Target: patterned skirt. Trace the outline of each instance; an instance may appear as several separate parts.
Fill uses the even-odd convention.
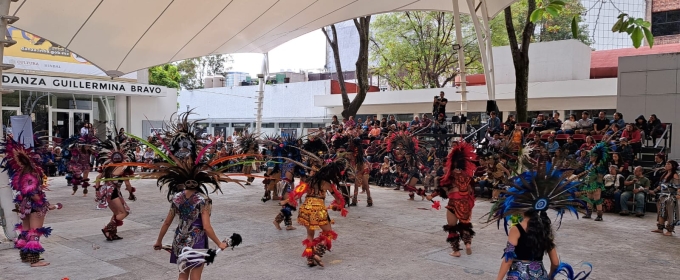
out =
[[[514,260],[507,274],[506,280],[546,280],[550,279],[550,278],[541,261],[528,261]]]
[[[678,210],[678,204],[675,195],[666,193],[662,193],[659,197],[657,208],[658,210],[658,217],[662,218],[669,223],[670,226],[674,226],[677,225],[680,219],[680,214]]]
[[[325,199],[314,197],[307,197],[299,209],[298,223],[312,230],[316,230],[323,226],[330,224],[331,220],[328,214],[324,200]]]

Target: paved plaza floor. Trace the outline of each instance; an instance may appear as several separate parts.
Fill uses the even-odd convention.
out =
[[[233,251],[229,250],[218,255],[214,264],[204,270],[204,279],[308,279],[398,279],[495,279],[507,239],[504,231],[493,225],[486,227],[480,219],[492,205],[485,199],[478,199],[473,212],[473,222],[477,235],[473,241],[473,255],[456,258],[449,256],[450,250],[442,226],[445,222],[445,210],[431,210],[427,201],[408,201],[406,192],[378,187],[372,187],[374,207],[366,208],[365,195],[360,195],[360,206],[350,208],[348,217],[342,219],[337,212],[330,213],[336,221],[334,229],[339,235],[331,251],[324,257],[325,267],[308,268],[301,254],[304,248],[301,243],[306,234],[302,226],[292,231],[277,231],[271,223],[280,208],[272,201],[261,203],[262,185],[259,179],[245,190],[237,185],[223,184],[224,194],[213,194],[212,224],[219,237],[224,238],[235,232],[243,235],[244,243]],[[46,267],[32,268],[21,262],[15,249],[0,250],[0,279],[60,279],[67,277],[72,280],[89,279],[176,279],[177,266],[169,263],[169,252],[154,251],[152,247],[169,208],[165,193],[158,190],[155,181],[143,180],[132,182],[138,191],[136,202],[129,202],[132,212],[119,229],[120,241],[107,242],[100,230],[112,216],[110,210],[96,210],[92,192],[86,199],[80,194],[72,195],[63,178],[52,178],[48,197],[52,203],[62,202],[65,209],[49,212],[45,225],[53,227],[53,234],[42,243],[47,250],[43,257],[52,264]],[[580,219],[567,215],[556,235],[556,243],[561,259],[577,267],[580,262],[590,262],[594,268],[591,279],[680,279],[680,237],[667,237],[650,232],[655,226],[655,214],[651,213],[644,218],[628,217],[606,214],[603,222]],[[171,242],[174,223],[163,241],[167,244]]]

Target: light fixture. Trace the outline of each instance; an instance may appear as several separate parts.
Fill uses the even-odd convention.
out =
[[[454,51],[455,49],[456,51],[461,49],[461,45],[459,44],[455,44],[452,46]]]

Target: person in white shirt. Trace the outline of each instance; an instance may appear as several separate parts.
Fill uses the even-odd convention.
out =
[[[81,127],[80,134],[81,136],[85,136],[89,134],[90,132],[89,123],[85,123],[82,128]]]
[[[578,123],[576,122],[576,118],[575,114],[571,114],[569,118],[563,122],[561,128],[555,133],[558,134],[574,134],[575,130],[578,126]]]

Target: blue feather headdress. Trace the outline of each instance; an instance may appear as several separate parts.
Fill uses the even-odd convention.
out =
[[[499,228],[502,220],[507,234],[509,222],[512,215],[521,215],[525,212],[531,210],[540,211],[555,210],[557,213],[558,229],[563,216],[567,212],[574,213],[578,219],[577,206],[585,206],[585,202],[578,198],[575,193],[576,193],[581,182],[569,179],[573,173],[573,170],[563,170],[555,169],[550,162],[542,162],[535,165],[533,170],[526,171],[516,176],[510,180],[510,187],[497,203],[493,206],[490,212],[486,215],[487,219],[486,223],[496,222]]]

